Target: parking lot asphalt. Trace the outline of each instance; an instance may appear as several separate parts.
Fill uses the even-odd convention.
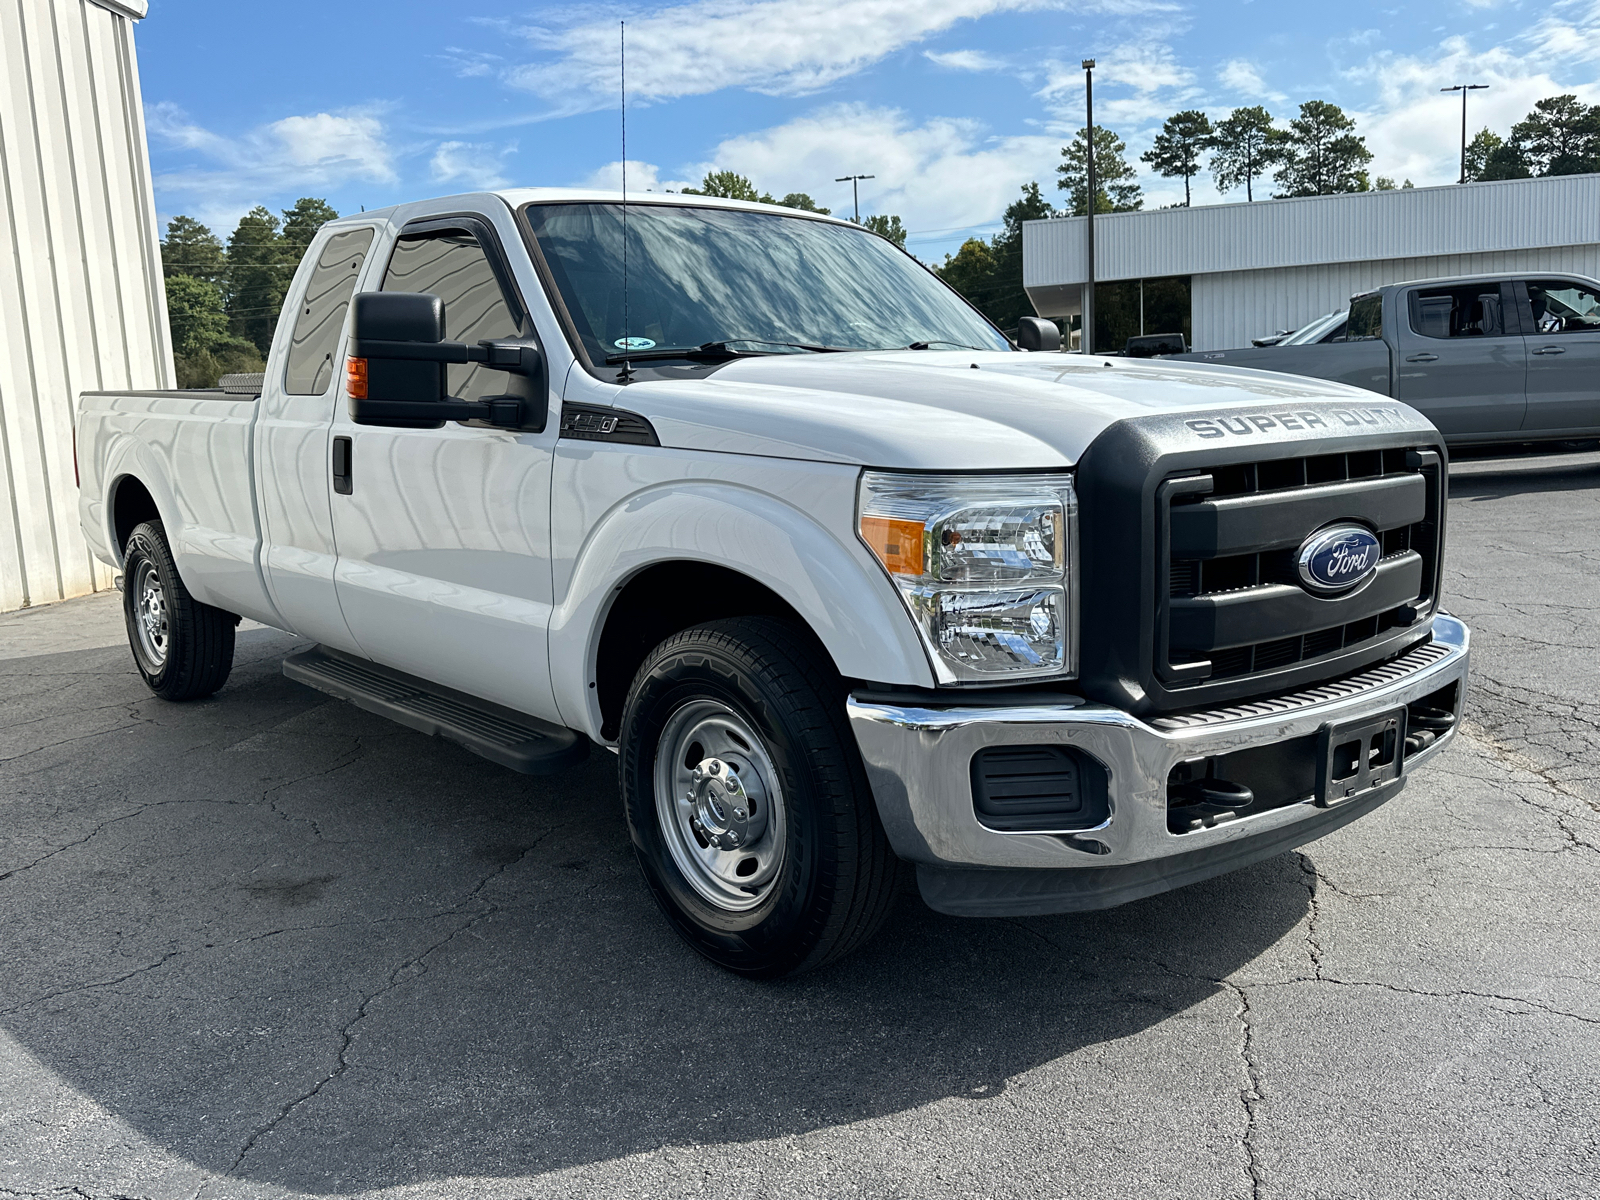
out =
[[[1576,1197],[1600,1192],[1600,598],[1600,454],[1460,462],[1453,470],[1445,604],[1475,628],[1466,733],[1390,805],[1327,838],[1239,873],[1105,913],[990,922],[937,916],[907,894],[875,943],[835,968],[783,984],[746,983],[702,962],[657,915],[630,856],[610,754],[555,780],[528,780],[286,680],[279,669],[295,638],[245,625],[229,685],[208,701],[174,706],[148,696],[127,652],[115,594],[0,617],[0,1197],[388,1197],[703,1196]]]

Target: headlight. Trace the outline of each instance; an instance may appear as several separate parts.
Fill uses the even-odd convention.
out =
[[[859,505],[859,535],[892,578],[930,652],[941,684],[1069,675],[1076,673],[1075,615],[1069,602],[1076,504],[1070,476],[910,476],[867,471],[861,479]]]

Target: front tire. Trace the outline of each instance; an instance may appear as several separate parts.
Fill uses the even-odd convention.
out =
[[[762,617],[720,620],[677,633],[654,650],[634,679],[622,717],[620,783],[637,858],[659,907],[688,944],[716,964],[750,977],[775,978],[814,969],[850,953],[876,933],[894,901],[899,864],[884,835],[844,710],[845,685],[807,632],[791,622]]]
[[[150,690],[163,699],[181,701],[207,696],[221,688],[230,674],[234,653],[236,616],[192,598],[178,573],[160,521],[139,524],[128,538],[124,562],[123,606],[128,636],[136,666]]]

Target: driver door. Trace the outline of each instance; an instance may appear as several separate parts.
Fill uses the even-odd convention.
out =
[[[1539,278],[1517,284],[1524,310],[1524,339],[1528,352],[1528,408],[1523,430],[1545,434],[1560,432],[1592,432],[1600,428],[1600,286],[1571,279]]]
[[[332,433],[348,442],[332,502],[339,559],[335,574],[338,599],[353,636],[368,659],[544,719],[558,720],[550,683],[547,648],[551,601],[549,509],[551,461],[560,421],[548,420],[540,433],[453,422],[431,430],[354,425],[342,404]],[[390,253],[381,290],[431,293],[443,299],[448,340],[473,343],[482,339],[530,336],[533,329],[492,226],[478,217],[417,222],[404,228]],[[449,394],[466,400],[503,393],[508,376],[474,363],[448,367]]]

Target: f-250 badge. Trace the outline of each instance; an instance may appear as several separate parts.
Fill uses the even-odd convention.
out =
[[[1297,572],[1302,583],[1310,590],[1324,593],[1345,591],[1364,582],[1374,574],[1381,555],[1381,544],[1376,536],[1365,527],[1354,525],[1338,525],[1315,533],[1302,543],[1297,555]]]

